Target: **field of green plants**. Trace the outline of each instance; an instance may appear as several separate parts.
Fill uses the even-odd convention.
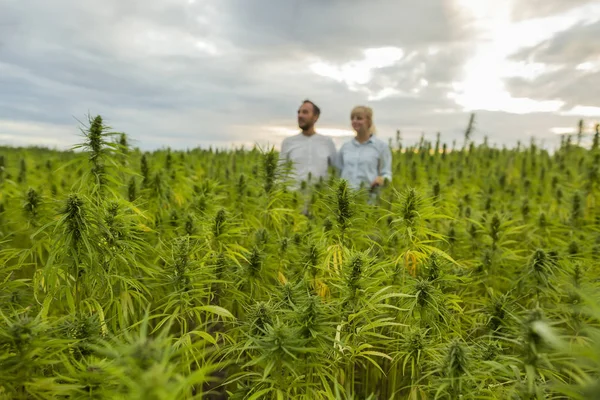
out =
[[[513,148],[496,148],[481,140],[447,145],[439,138],[403,148],[400,140],[393,141],[394,180],[379,193],[378,205],[369,205],[367,192],[352,192],[335,175],[295,191],[289,189],[288,168],[278,164],[278,154],[271,149],[205,150],[143,152],[128,145],[128,137],[105,126],[100,116],[82,128],[81,143],[64,152],[38,148],[0,148],[0,399],[426,399],[597,399],[600,392],[600,152],[598,126],[591,148],[580,146],[578,137],[565,137],[560,148],[550,153],[532,141]]]

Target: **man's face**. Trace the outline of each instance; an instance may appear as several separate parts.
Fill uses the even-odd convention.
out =
[[[303,103],[298,110],[298,123],[299,127],[303,130],[307,130],[314,126],[318,118],[314,113],[313,105],[309,103]]]

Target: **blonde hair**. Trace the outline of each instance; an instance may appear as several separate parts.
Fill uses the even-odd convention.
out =
[[[369,133],[373,135],[375,134],[375,126],[373,122],[373,109],[367,106],[357,106],[352,109],[351,114],[351,118],[358,115],[362,115],[368,120],[369,124]]]

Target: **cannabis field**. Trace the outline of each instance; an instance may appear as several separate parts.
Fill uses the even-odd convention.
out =
[[[529,142],[513,148],[491,147],[484,141],[447,146],[440,137],[408,147],[393,142],[394,180],[379,192],[377,205],[370,204],[367,191],[352,192],[335,176],[291,190],[288,166],[278,164],[278,154],[271,149],[204,150],[143,152],[130,146],[127,135],[114,132],[97,116],[82,128],[81,143],[68,152],[37,148],[0,148],[0,399],[145,399],[597,399],[600,392],[600,155],[598,127],[591,148],[579,146],[577,138],[564,137],[561,147],[550,153]]]

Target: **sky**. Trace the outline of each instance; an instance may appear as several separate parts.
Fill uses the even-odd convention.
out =
[[[438,132],[447,144],[461,140],[471,112],[477,114],[473,140],[481,142],[486,135],[491,144],[512,146],[532,139],[549,149],[560,141],[560,135],[575,132],[579,119],[585,120],[586,132],[591,135],[600,118],[600,0],[273,0],[105,0],[98,2],[67,0],[0,0],[0,145],[39,145],[64,149],[82,141],[80,130],[88,115],[100,115],[113,130],[128,133],[134,146],[147,150],[166,148],[279,146],[285,137],[297,133],[296,110],[305,98],[313,100],[323,110],[316,131],[333,137],[337,145],[351,138],[350,111],[355,105],[371,105],[378,136],[387,141],[400,130],[405,145],[417,142],[422,135],[433,141]]]

